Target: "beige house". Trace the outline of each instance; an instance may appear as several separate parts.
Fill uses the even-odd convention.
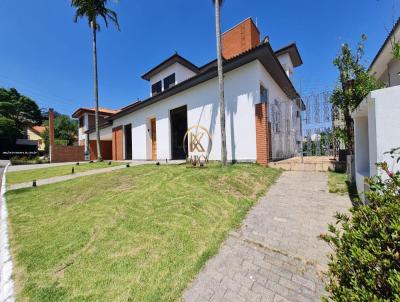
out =
[[[34,127],[29,127],[27,130],[27,136],[28,140],[35,141],[37,141],[38,149],[38,151],[44,151],[45,149],[45,144],[44,140],[41,136],[46,129],[46,127],[42,126],[32,126]]]

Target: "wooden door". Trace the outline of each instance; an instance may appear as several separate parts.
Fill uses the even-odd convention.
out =
[[[151,158],[152,160],[156,160],[157,158],[157,146],[156,129],[156,119],[154,118],[150,120],[151,130],[151,149],[152,147]]]
[[[118,126],[120,127],[113,128],[112,131],[112,159],[115,160],[123,160],[123,131],[122,126]]]

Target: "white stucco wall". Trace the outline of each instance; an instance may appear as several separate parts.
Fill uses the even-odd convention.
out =
[[[396,147],[400,147],[400,86],[397,86],[378,90],[371,92],[371,99],[374,99],[375,103],[376,132],[376,143],[377,151],[376,162],[387,161],[390,165],[391,160],[389,155],[384,153]],[[393,167],[398,170],[400,166]]]
[[[87,124],[88,126],[88,115],[86,112],[83,116],[84,120],[84,126],[79,128],[78,133],[79,141],[81,141],[85,140],[85,135],[86,137],[85,131],[89,130],[88,129]]]
[[[188,127],[195,125],[201,125],[209,129],[213,140],[213,147],[210,154],[210,160],[220,160],[220,133],[218,93],[218,82],[216,77],[208,81],[149,106],[148,106],[115,120],[112,127],[102,130],[101,135],[111,135],[111,128],[121,125],[132,124],[132,151],[133,159],[142,160],[147,160],[151,158],[151,145],[149,120],[156,117],[157,139],[157,159],[162,160],[171,158],[170,125],[169,115],[171,110],[186,105],[187,111]],[[274,99],[293,104],[274,81],[259,61],[255,61],[225,74],[226,129],[227,135],[227,150],[228,160],[249,161],[256,161],[255,104],[260,101],[260,83],[269,90],[270,99]]]
[[[293,65],[292,61],[289,54],[287,53],[281,54],[283,55],[278,56],[278,60],[279,60],[286,73],[289,76],[287,77],[291,77],[293,73],[294,68]]]
[[[355,152],[356,174],[360,174],[356,180],[359,193],[363,190],[363,176],[374,176],[378,172],[375,165],[376,163],[386,161],[391,169],[399,172],[400,166],[393,161],[389,154],[384,154],[393,148],[400,147],[400,85],[388,88],[376,90],[371,92],[360,105],[353,114],[355,122]],[[367,157],[368,163],[364,164]]]
[[[163,70],[159,73],[150,78],[150,96],[151,94],[151,86],[155,83],[161,80],[162,82],[162,90],[164,90],[163,84],[163,79],[169,76],[174,73],[175,73],[175,84],[177,84],[195,75],[195,73],[189,69],[182,65],[178,63],[174,63],[174,64],[170,66]]]
[[[274,120],[273,115],[278,109],[280,113],[280,131],[275,133],[273,129],[271,129],[272,159],[282,159],[291,157],[297,154],[297,147],[296,142],[297,138],[300,138],[300,118],[296,118],[296,113],[299,109],[295,102],[289,99],[285,93],[280,88],[261,64],[259,64],[260,82],[269,92],[269,105],[268,120],[273,124]]]
[[[105,127],[107,128],[100,129],[100,134],[101,140],[112,140],[112,128],[114,127]],[[96,133],[94,132],[89,134],[89,140],[96,140]]]
[[[389,63],[388,67],[389,81],[389,86],[395,86],[400,85],[400,74],[399,76],[400,70],[400,60],[393,60]]]

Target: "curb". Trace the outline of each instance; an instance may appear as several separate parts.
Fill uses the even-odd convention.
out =
[[[12,278],[12,274],[13,266],[11,256],[9,249],[8,230],[8,220],[7,222],[8,214],[6,204],[6,200],[5,196],[6,190],[6,174],[9,164],[5,168],[3,174],[1,187],[0,194],[0,302],[15,302],[14,291],[14,283]]]

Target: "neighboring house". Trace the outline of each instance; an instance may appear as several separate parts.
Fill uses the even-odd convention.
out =
[[[386,84],[386,88],[373,91],[368,95],[353,113],[355,137],[355,169],[357,188],[360,193],[364,191],[364,181],[365,177],[371,177],[378,173],[376,165],[377,162],[388,161],[389,167],[399,171],[399,165],[394,163],[388,154],[384,154],[393,148],[400,147],[400,61],[393,58],[392,47],[393,41],[400,41],[400,17],[371,64],[370,73]]]
[[[92,129],[95,129],[95,108],[78,108],[72,115],[72,117],[78,119],[78,139],[79,145],[87,145],[87,149],[90,149],[91,159],[95,159],[95,153],[97,153],[97,149],[95,139],[94,137],[92,141],[85,142],[87,136],[85,132]],[[120,111],[104,108],[99,108],[99,125],[104,124],[107,118]],[[104,142],[102,148],[104,155],[105,153],[104,159],[111,159],[111,142]]]
[[[252,19],[248,18],[222,35],[224,65],[227,151],[228,161],[251,161],[266,165],[272,159],[282,159],[297,155],[301,147],[301,126],[300,111],[304,109],[304,105],[291,80],[295,68],[303,64],[295,42],[276,51],[272,49],[268,39],[260,40],[260,33]],[[221,152],[218,82],[216,59],[202,66],[197,66],[176,53],[143,75],[143,79],[149,82],[150,98],[136,102],[123,108],[117,113],[106,118],[100,132],[101,141],[112,145],[112,159],[117,160],[125,159],[148,160],[185,159],[188,153],[206,149],[210,160],[220,160]],[[207,133],[197,136],[200,140],[209,135],[212,141],[212,146],[209,140],[198,145],[196,140],[196,133],[192,135],[189,142],[185,138],[186,130],[199,126]],[[97,139],[93,128],[88,127],[86,143]]]
[[[27,130],[27,138],[28,140],[37,142],[38,150],[38,151],[43,152],[44,152],[45,148],[45,143],[43,137],[42,139],[42,134],[45,132],[46,128],[45,126],[32,126],[34,127],[29,127]]]

